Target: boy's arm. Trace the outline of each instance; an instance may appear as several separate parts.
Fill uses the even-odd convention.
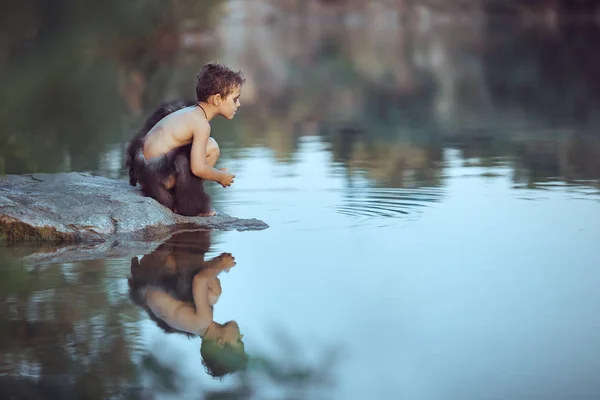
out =
[[[222,293],[222,289],[218,280],[217,277],[221,271],[226,270],[228,271],[236,265],[235,258],[229,253],[222,253],[221,255],[206,263],[206,267],[196,274],[193,281],[193,295],[195,302],[197,314],[204,307],[206,307],[205,298],[210,305],[215,303],[210,303],[211,285],[213,294],[218,299]],[[200,299],[202,304],[198,304]],[[211,318],[212,316],[212,308],[211,310]]]
[[[208,140],[210,135],[210,126],[207,121],[203,121],[193,130],[193,139],[190,160],[191,170],[194,175],[200,178],[217,182],[223,184],[231,174],[225,171],[221,171],[214,168],[207,163],[207,157],[206,153]]]
[[[213,320],[213,310],[209,302],[209,285],[210,277],[199,272],[193,279],[192,284],[192,290],[195,308],[195,314],[196,320],[200,322],[204,326],[208,327]]]

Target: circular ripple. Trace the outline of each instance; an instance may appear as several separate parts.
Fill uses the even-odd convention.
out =
[[[442,195],[441,188],[402,189],[382,188],[365,189],[355,190],[345,193],[342,204],[335,207],[336,211],[342,214],[357,218],[397,218],[409,216],[421,212],[423,208],[435,202],[441,201]]]

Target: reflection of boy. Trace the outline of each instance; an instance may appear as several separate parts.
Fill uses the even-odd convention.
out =
[[[235,260],[229,253],[224,253],[214,259],[207,262],[198,270],[177,271],[176,259],[168,255],[164,260],[166,268],[162,269],[164,276],[156,276],[156,265],[147,265],[145,256],[139,264],[136,258],[132,259],[131,276],[129,280],[130,294],[133,301],[146,310],[151,319],[155,321],[159,327],[168,333],[180,333],[190,337],[200,336],[202,340],[200,351],[207,373],[215,377],[221,377],[246,367],[248,360],[238,325],[234,320],[221,325],[213,320],[213,306],[218,300],[221,294],[220,280],[216,276],[223,270],[227,271],[236,265]],[[154,273],[147,274],[148,269],[155,269]],[[148,279],[149,275],[155,275],[153,279]]]
[[[127,165],[129,169],[130,183],[134,186],[139,182],[145,195],[153,198],[173,211],[187,216],[204,215],[214,215],[214,211],[210,210],[209,197],[204,193],[203,180],[216,181],[224,187],[230,186],[234,181],[234,175],[224,168],[218,169],[214,168],[220,154],[219,146],[211,135],[210,121],[216,116],[220,115],[232,120],[240,104],[241,88],[245,80],[240,72],[235,72],[223,65],[212,63],[205,65],[197,76],[196,96],[198,101],[192,105],[181,102],[168,103],[160,107],[149,117],[144,126],[129,144],[127,150]]]

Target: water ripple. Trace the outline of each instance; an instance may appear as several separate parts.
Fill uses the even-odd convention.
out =
[[[334,207],[338,213],[357,218],[399,218],[408,216],[419,213],[426,207],[441,200],[442,196],[441,188],[432,188],[407,189],[375,188],[348,191],[343,197],[342,204]]]

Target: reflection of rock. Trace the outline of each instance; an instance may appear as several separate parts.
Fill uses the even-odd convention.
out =
[[[109,239],[148,240],[155,239],[181,228],[199,228],[229,230],[260,230],[269,227],[263,222],[255,219],[245,220],[221,214],[210,218],[186,217],[175,214],[152,199],[141,195],[139,189],[132,189],[125,180],[115,180],[78,173],[10,175],[0,179],[0,237],[11,241],[29,239],[69,242],[101,242]]]
[[[23,257],[24,262],[29,265],[36,265],[81,262],[82,261],[124,258],[128,258],[142,254],[152,253],[162,242],[162,240],[146,241],[118,240],[82,244],[78,243],[55,244],[57,245],[46,244],[28,250],[34,250],[33,253]]]

